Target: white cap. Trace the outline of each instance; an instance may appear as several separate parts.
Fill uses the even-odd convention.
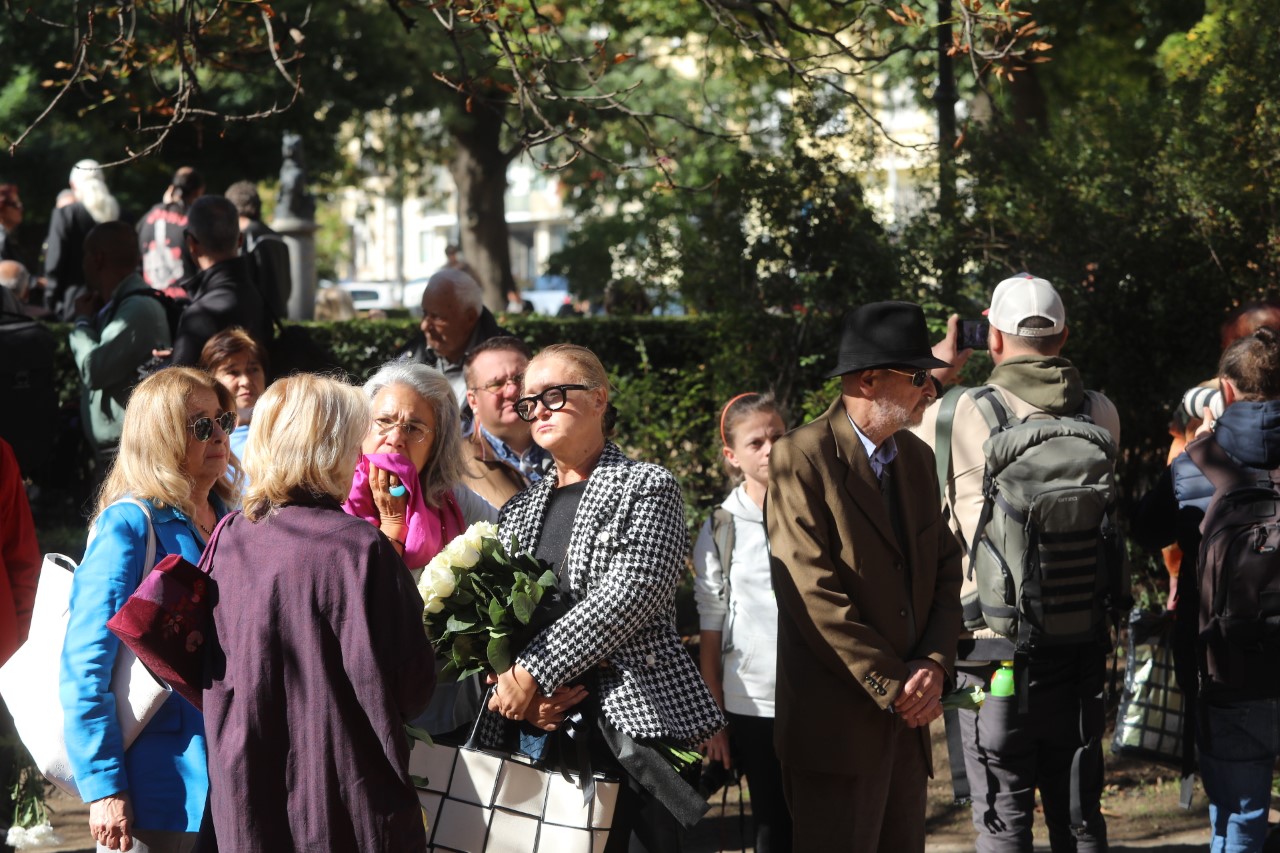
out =
[[[1025,337],[1046,337],[1060,333],[1065,329],[1065,310],[1059,295],[1048,281],[1034,276],[1029,273],[1021,273],[999,283],[993,293],[990,307],[986,313],[990,325],[1004,333]],[[1037,317],[1050,321],[1051,325],[1043,328],[1023,327],[1025,321]]]

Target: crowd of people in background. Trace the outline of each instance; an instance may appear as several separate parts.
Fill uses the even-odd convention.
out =
[[[981,340],[962,343],[957,317],[931,342],[921,307],[900,301],[853,306],[833,347],[840,393],[823,415],[788,432],[788,415],[765,389],[744,389],[719,408],[716,436],[731,487],[690,546],[680,485],[665,467],[628,456],[606,368],[591,351],[566,342],[535,351],[503,329],[456,249],[423,291],[420,336],[358,387],[335,377],[274,372],[267,345],[289,297],[287,249],[261,221],[261,199],[247,181],[210,195],[196,169],[183,168],[136,228],[124,222],[95,162],[81,161],[54,213],[42,275],[34,276],[11,237],[24,208],[14,185],[0,185],[0,281],[4,312],[71,320],[69,343],[82,384],[81,416],[98,477],[84,560],[76,573],[60,677],[69,759],[99,850],[190,851],[214,839],[226,850],[425,850],[405,723],[453,743],[474,732],[486,748],[546,758],[549,732],[582,713],[591,767],[624,780],[606,850],[676,851],[708,805],[692,784],[663,774],[662,745],[697,747],[722,778],[741,772],[751,792],[755,851],[923,851],[927,780],[934,769],[929,732],[949,697],[977,685],[987,697],[954,717],[979,851],[1031,851],[1037,792],[1053,851],[1104,851],[1103,680],[1111,627],[1095,618],[1099,599],[1120,607],[1100,585],[1109,541],[1055,536],[1054,519],[1043,519],[1034,589],[1040,621],[1028,628],[1022,602],[1000,606],[982,568],[1013,545],[990,534],[994,512],[1017,516],[1007,497],[996,506],[991,438],[1017,423],[1096,443],[1112,477],[1121,428],[1115,406],[1066,360],[1067,309],[1051,282],[1023,273],[994,286]],[[483,520],[551,566],[569,609],[522,648],[507,671],[447,681],[425,635],[416,578],[453,538]],[[208,644],[213,666],[201,711],[176,693],[127,750],[114,719],[110,683],[120,644],[105,624],[165,554],[206,561],[220,584]],[[1180,541],[1184,561],[1195,562],[1200,519],[1219,495],[1200,454],[1210,442],[1250,472],[1273,471],[1280,396],[1280,336],[1254,324],[1226,347],[1217,379],[1226,409],[1189,426],[1196,437],[1144,508],[1136,533],[1153,549]],[[1214,850],[1260,850],[1265,836],[1280,680],[1263,676],[1215,690],[1188,629],[1203,608],[1191,581],[1183,581],[1175,604],[1186,640],[1179,674],[1204,690],[1199,743]],[[39,556],[15,458],[0,441],[0,659],[20,645],[30,613]],[[691,556],[700,632],[697,661],[676,633],[675,596]],[[979,389],[948,393],[975,345],[988,349],[994,368]],[[1227,636],[1213,652],[1254,673],[1273,668],[1260,644],[1237,649]],[[1015,689],[997,690],[1008,657]],[[1000,620],[1024,620],[1012,643]]]

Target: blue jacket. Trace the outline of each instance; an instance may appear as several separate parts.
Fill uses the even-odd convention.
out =
[[[200,828],[208,787],[203,715],[175,693],[169,698],[127,752],[123,750],[110,681],[120,642],[105,626],[139,585],[143,574],[148,535],[145,515],[138,506],[121,502],[107,507],[96,520],[96,532],[73,579],[67,636],[61,660],[60,689],[69,759],[80,794],[86,803],[123,791],[130,796],[136,829],[196,832]],[[204,543],[193,523],[179,510],[150,503],[157,541],[156,560],[175,553],[198,564]],[[220,516],[225,511],[213,500]]]
[[[1237,401],[1226,408],[1214,426],[1214,435],[1218,443],[1232,458],[1245,467],[1262,470],[1280,469],[1280,401],[1249,402]],[[1184,450],[1172,463],[1173,489],[1180,507],[1194,507],[1205,512],[1214,492],[1213,487]]]

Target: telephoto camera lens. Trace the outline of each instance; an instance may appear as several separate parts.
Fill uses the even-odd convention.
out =
[[[1198,419],[1203,417],[1203,411],[1207,406],[1211,411],[1215,419],[1221,416],[1223,409],[1223,400],[1221,390],[1205,387],[1196,387],[1187,391],[1182,398],[1182,407],[1185,413],[1190,417]]]

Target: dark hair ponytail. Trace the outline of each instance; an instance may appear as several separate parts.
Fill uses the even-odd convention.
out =
[[[1219,366],[1219,376],[1232,382],[1235,386],[1242,401],[1280,400],[1280,332],[1264,325],[1250,335],[1240,338],[1229,346],[1223,354]]]

